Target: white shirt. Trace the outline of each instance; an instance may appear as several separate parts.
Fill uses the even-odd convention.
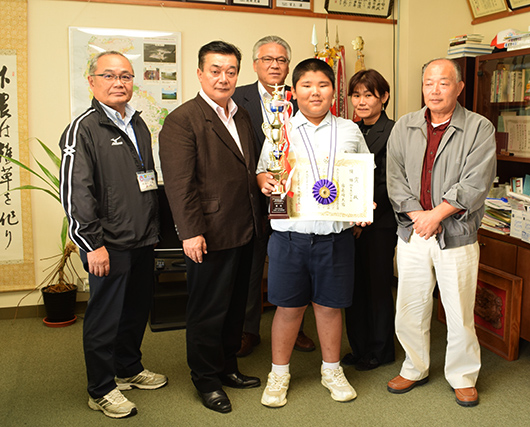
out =
[[[102,107],[104,111],[108,117],[118,128],[126,133],[129,137],[133,143],[141,159],[141,154],[140,154],[137,141],[133,127],[131,123],[131,120],[136,111],[135,109],[128,104],[126,104],[125,109],[125,115],[124,119],[119,112],[108,106],[98,101]]]
[[[238,107],[236,103],[230,98],[227,105],[228,109],[228,117],[224,108],[220,106],[211,99],[201,88],[199,93],[202,98],[207,102],[216,113],[221,121],[225,126],[233,138],[242,154],[244,155],[241,144],[237,129],[235,122],[233,118],[238,111]]]
[[[317,158],[329,156],[331,139],[331,115],[329,111],[318,127],[311,123],[299,110],[291,121],[292,127],[290,134],[290,150],[294,152],[297,158],[309,158],[298,128],[303,126],[307,134]],[[271,219],[271,226],[273,230],[282,232],[289,231],[306,234],[312,234],[325,235],[333,233],[338,233],[352,226],[348,222],[313,220],[299,220],[283,219],[279,220]],[[370,153],[360,129],[354,122],[336,116],[337,124],[337,153]],[[267,166],[269,158],[269,154],[272,149],[272,143],[266,139],[263,146],[256,172],[257,174],[267,172]],[[321,175],[327,171],[320,171]]]

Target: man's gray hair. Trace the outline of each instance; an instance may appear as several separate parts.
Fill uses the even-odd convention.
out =
[[[460,65],[455,61],[451,59],[447,58],[437,58],[431,60],[423,66],[422,71],[422,82],[423,82],[425,71],[429,65],[433,63],[433,62],[442,61],[446,61],[450,62],[453,66],[456,74],[456,79],[457,83],[461,81],[462,81],[462,74]]]
[[[264,45],[268,44],[273,43],[277,44],[281,46],[286,50],[287,54],[287,58],[290,62],[291,58],[291,48],[289,44],[285,40],[278,36],[273,35],[269,35],[258,40],[253,47],[252,56],[254,62],[258,59],[257,55],[260,48]]]
[[[132,64],[128,58],[122,53],[117,51],[105,51],[98,54],[90,60],[89,67],[89,75],[93,75],[96,72],[97,68],[97,63],[99,59],[100,58],[104,56],[111,55],[117,55],[122,57],[126,59],[129,63],[134,74],[134,70]]]

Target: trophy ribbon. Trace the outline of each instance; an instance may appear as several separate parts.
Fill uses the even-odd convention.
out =
[[[304,125],[298,128],[309,158],[311,168],[315,181],[315,183],[312,189],[313,196],[318,203],[325,205],[333,203],[336,199],[338,192],[337,186],[333,183],[333,178],[337,141],[337,128],[336,119],[332,114],[331,119],[331,127],[330,148],[327,175],[327,179],[322,179],[319,172],[315,154]]]

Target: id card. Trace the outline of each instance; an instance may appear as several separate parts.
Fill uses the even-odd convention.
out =
[[[140,191],[143,192],[154,190],[158,188],[157,183],[155,178],[155,174],[153,170],[151,170],[144,172],[136,172]]]

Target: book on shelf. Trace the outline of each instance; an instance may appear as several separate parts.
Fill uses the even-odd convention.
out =
[[[449,46],[451,47],[458,46],[466,46],[482,48],[489,48],[490,51],[493,50],[493,47],[486,43],[477,42],[473,41],[465,40],[460,40],[458,41],[450,42]]]
[[[483,47],[473,46],[463,45],[459,45],[457,46],[453,46],[448,48],[448,53],[473,52],[472,53],[488,54],[492,52],[492,47],[487,46]]]
[[[494,103],[497,102],[522,102],[525,98],[525,91],[526,85],[524,84],[525,78],[525,70],[516,70],[512,71],[508,70],[495,70],[492,75],[490,90],[490,102]]]
[[[481,228],[483,228],[496,233],[506,235],[510,234],[511,210],[503,211],[496,209],[491,208],[487,208],[481,223]]]
[[[475,57],[480,56],[486,54],[483,52],[480,53],[476,52],[470,52],[464,51],[466,52],[451,53],[446,55],[446,58],[451,59],[459,58],[464,57]]]
[[[481,42],[483,41],[484,37],[482,34],[473,33],[471,34],[465,34],[456,36],[450,39],[449,42],[452,43],[460,41]]]
[[[510,179],[510,183],[511,191],[514,193],[519,194],[523,194],[523,181],[524,181],[522,177],[513,177]]]

